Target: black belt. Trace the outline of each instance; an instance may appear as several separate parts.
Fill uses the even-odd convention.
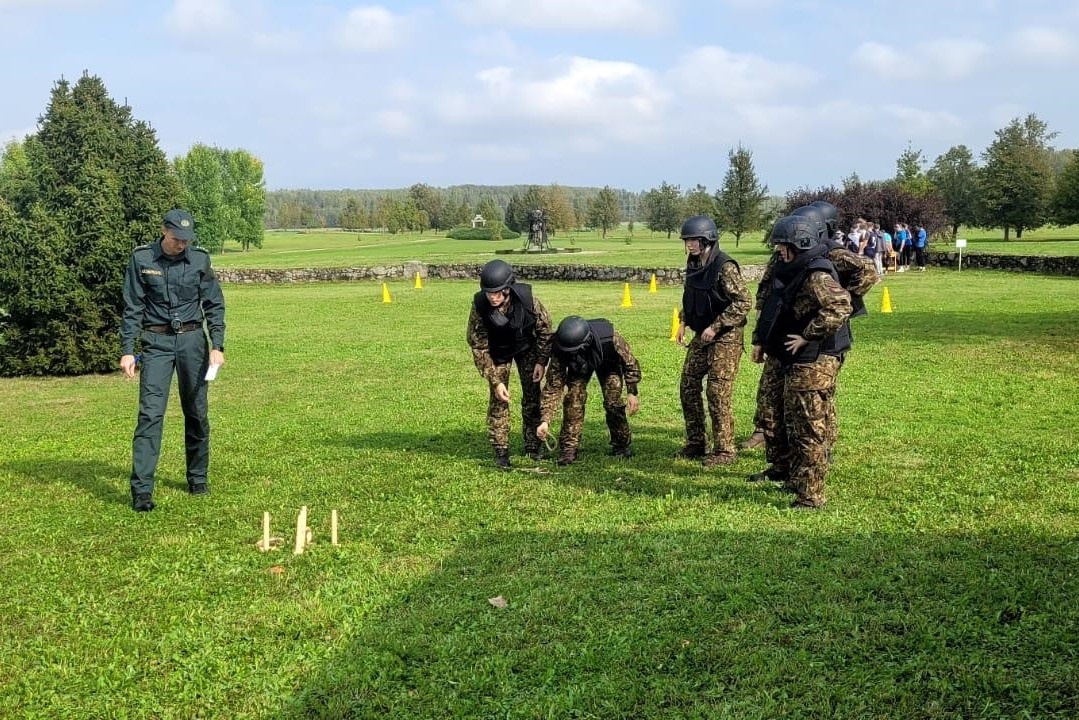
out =
[[[170,325],[149,325],[145,327],[147,331],[160,334],[180,334],[193,331],[202,328],[202,322],[193,321],[191,322],[180,323],[179,328],[174,328]]]

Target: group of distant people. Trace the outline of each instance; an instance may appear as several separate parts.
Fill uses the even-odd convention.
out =
[[[757,289],[751,360],[764,365],[758,387],[755,424],[764,441],[769,466],[747,478],[754,482],[772,481],[794,494],[793,509],[821,508],[826,502],[825,481],[838,432],[835,405],[836,380],[851,345],[850,318],[866,312],[862,297],[878,280],[879,272],[859,232],[856,248],[848,248],[837,236],[838,211],[832,204],[821,201],[798,208],[776,222],[768,240],[775,249]],[[515,362],[521,382],[524,449],[530,460],[540,460],[560,400],[564,416],[560,433],[558,465],[571,465],[578,457],[588,381],[596,374],[602,389],[612,456],[630,458],[632,437],[627,418],[639,409],[640,366],[628,344],[608,320],[567,316],[553,332],[549,315],[528,284],[519,283],[507,262],[495,259],[483,266],[468,320],[467,337],[477,369],[489,384],[488,435],[498,467],[510,469],[508,380]],[[679,388],[686,438],[675,457],[700,462],[706,467],[733,463],[737,455],[733,426],[733,387],[744,348],[745,329],[753,303],[737,262],[719,248],[717,226],[709,216],[688,217],[679,233],[688,257],[676,340],[687,348]],[[707,434],[705,400],[712,433]]]
[[[889,268],[894,268],[896,272],[907,272],[913,258],[919,271],[926,271],[928,237],[925,228],[920,225],[912,226],[904,222],[896,222],[893,235],[876,223],[858,217],[847,234],[837,229],[834,234],[834,240],[841,243],[852,253],[868,258],[872,261],[878,275],[883,276]]]

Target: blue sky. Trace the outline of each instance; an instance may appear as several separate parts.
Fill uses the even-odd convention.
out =
[[[1079,147],[1074,79],[1079,66],[1079,3],[1062,0],[813,1],[809,0],[413,0],[380,4],[270,0],[0,0],[1,142],[33,132],[55,79],[77,79],[84,69],[102,78],[111,95],[156,129],[161,146],[171,158],[198,143],[245,149],[263,159],[269,188],[394,188],[422,182],[441,187],[463,183],[605,185],[640,191],[666,182],[715,190],[723,180],[728,150],[740,143],[752,151],[759,175],[773,192],[838,183],[854,171],[865,180],[894,176],[896,158],[910,143],[931,161],[955,144],[966,144],[978,155],[1008,120],[1034,112],[1057,133],[1056,147]]]

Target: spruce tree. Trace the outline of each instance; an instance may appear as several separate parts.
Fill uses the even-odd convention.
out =
[[[0,326],[0,375],[73,375],[114,370],[119,356],[118,328],[123,308],[121,279],[132,248],[156,238],[163,213],[178,202],[179,186],[150,126],[133,118],[131,108],[111,100],[101,79],[85,73],[73,86],[63,79],[54,85],[46,112],[39,120],[38,129],[24,144],[30,182],[17,206],[0,197]]]

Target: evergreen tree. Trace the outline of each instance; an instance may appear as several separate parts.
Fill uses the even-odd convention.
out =
[[[84,74],[73,86],[63,79],[55,84],[37,131],[24,142],[28,182],[16,202],[0,201],[0,305],[6,313],[0,326],[0,375],[65,375],[114,370],[119,351],[117,338],[122,307],[122,275],[133,247],[158,237],[163,213],[178,204],[179,186],[150,126],[133,118],[130,107],[113,102],[100,78]]]
[[[753,164],[751,151],[740,146],[735,150],[730,150],[728,156],[729,166],[721,188],[716,195],[716,204],[719,210],[719,226],[735,235],[735,247],[738,247],[742,235],[762,228],[768,221],[767,203],[768,193],[767,187],[760,184]]]

